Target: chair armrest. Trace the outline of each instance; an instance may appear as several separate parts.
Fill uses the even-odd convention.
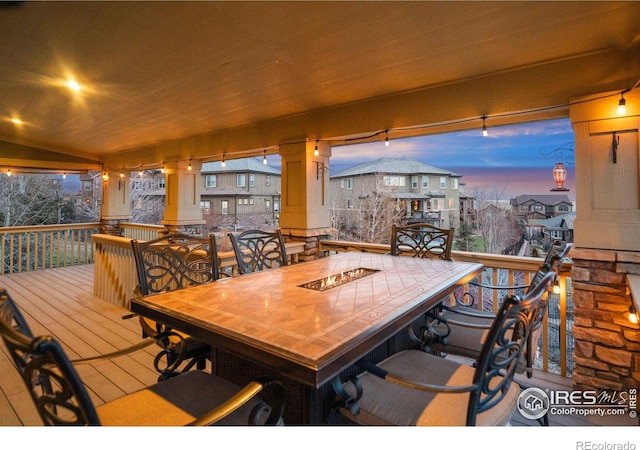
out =
[[[168,332],[160,333],[153,337],[149,337],[138,343],[128,347],[112,352],[104,354],[92,356],[93,357],[75,359],[71,361],[74,364],[87,364],[110,359],[121,356],[126,355],[145,348],[155,343],[156,343],[162,347],[167,347],[162,342],[169,337],[176,337],[182,341],[185,339],[175,332],[169,331]],[[185,346],[180,346],[182,350]],[[182,356],[181,352],[178,356]]]
[[[467,284],[482,288],[492,289],[499,290],[520,289],[524,289],[529,288],[530,284],[524,285],[488,285],[472,281],[471,281]]]
[[[457,306],[452,307],[447,305],[440,305],[440,308],[445,311],[448,311],[452,313],[457,314],[464,316],[479,318],[485,318],[490,320],[494,318],[495,314],[491,312],[485,311],[480,310],[468,307],[455,307]]]
[[[86,364],[95,362],[103,360],[106,360],[125,355],[142,349],[154,344],[156,340],[152,338],[148,338],[138,343],[126,348],[109,353],[101,355],[92,356],[92,357],[76,359],[71,361],[74,364]]]
[[[250,382],[236,394],[220,405],[204,414],[187,425],[192,426],[207,426],[217,422],[239,408],[264,390],[270,388],[275,390],[274,401],[270,402],[271,411],[265,423],[267,425],[276,425],[281,424],[282,416],[284,409],[284,389],[281,383],[275,380],[270,380],[263,379]]]

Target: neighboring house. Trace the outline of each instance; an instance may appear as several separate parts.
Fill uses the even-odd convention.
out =
[[[450,171],[442,169],[410,159],[402,158],[382,158],[377,160],[362,163],[330,176],[330,194],[335,209],[358,209],[360,205],[373,191],[395,200],[400,210],[406,212],[408,222],[426,222],[443,227],[460,227],[460,198],[459,185],[461,176]]]
[[[281,197],[281,171],[269,165],[263,164],[262,160],[253,158],[227,160],[224,168],[219,161],[202,164],[201,174],[202,178],[201,205],[203,217],[210,232],[220,228],[263,228],[267,226],[277,226],[279,217]]]
[[[467,222],[473,227],[475,226],[477,218],[477,205],[475,197],[465,193],[463,188],[465,183],[460,183],[459,198],[459,212],[460,222]]]
[[[272,166],[263,164],[261,160],[253,158],[227,160],[223,168],[220,161],[203,163],[201,169],[200,202],[204,223],[203,232],[207,233],[222,229],[262,228],[276,226],[279,218],[281,195],[280,191],[281,181],[281,172]],[[153,204],[155,199],[164,198],[166,194],[166,176],[161,170],[145,171],[142,175],[132,174],[132,211],[135,215],[136,210],[148,208]]]
[[[573,231],[576,212],[572,212],[567,214],[562,215],[543,220],[537,220],[537,226],[539,227],[545,241],[559,240],[564,243],[567,242],[573,242]]]
[[[510,202],[513,214],[517,217],[525,221],[532,219],[546,219],[569,213],[573,211],[573,206],[571,201],[567,195],[563,194],[550,194],[548,195],[522,195],[512,199]]]

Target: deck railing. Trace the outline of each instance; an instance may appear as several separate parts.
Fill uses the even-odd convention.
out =
[[[564,376],[570,376],[573,368],[573,338],[571,332],[573,321],[573,313],[571,273],[571,261],[563,265],[559,279],[560,294],[552,294],[549,300],[549,311],[543,323],[540,349],[535,368]],[[453,250],[452,257],[456,260],[483,264],[485,268],[477,280],[482,283],[501,286],[528,284],[543,258],[524,257],[457,251]],[[390,253],[390,245],[328,240],[321,240],[320,245],[320,252],[328,254],[351,251],[382,253]],[[507,289],[501,290],[479,290],[467,285],[455,294],[460,298],[466,292],[471,292],[475,299],[474,307],[489,310],[497,311],[501,299],[513,291]]]
[[[137,279],[136,270],[131,242],[131,238],[100,234],[93,234],[92,239],[95,248],[94,287],[94,295],[120,306],[127,307],[132,298]],[[220,261],[221,270],[229,274],[235,274],[237,265],[234,251],[221,251],[217,253]],[[304,252],[304,242],[291,241],[286,243],[286,252],[290,263],[297,263],[300,254]]]
[[[92,263],[93,257],[91,236],[99,231],[99,223],[80,223],[78,224],[67,224],[32,226],[4,227],[0,228],[0,252],[2,253],[3,263],[0,269],[0,274],[22,272]]]

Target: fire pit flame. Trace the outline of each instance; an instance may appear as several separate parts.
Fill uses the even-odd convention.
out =
[[[379,271],[378,269],[356,268],[336,274],[330,275],[326,277],[299,285],[297,286],[305,288],[321,291],[327,290],[367,276]]]

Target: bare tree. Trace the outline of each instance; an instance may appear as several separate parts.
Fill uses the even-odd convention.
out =
[[[344,239],[362,242],[383,243],[389,243],[390,232],[392,224],[404,223],[406,219],[406,213],[399,205],[396,199],[395,191],[384,185],[382,177],[361,178],[360,191],[353,203],[353,208],[348,208],[346,198],[339,191],[330,197],[333,226],[337,229]]]
[[[476,226],[483,239],[485,253],[500,254],[504,253],[505,249],[512,247],[523,238],[522,231],[514,220],[510,211],[501,207],[500,201],[505,189],[498,191],[495,187],[489,196],[486,190],[481,190],[476,188],[474,194],[478,207],[478,212]]]
[[[52,176],[32,174],[17,174],[10,176],[0,176],[0,199],[2,222],[2,226],[7,227],[26,225],[40,225],[64,223],[70,222],[72,218],[68,203],[65,201],[60,180]]]
[[[133,172],[130,179],[131,223],[148,224],[159,224],[164,215],[165,203],[165,196],[159,194],[154,185],[154,171],[146,171]]]

